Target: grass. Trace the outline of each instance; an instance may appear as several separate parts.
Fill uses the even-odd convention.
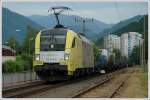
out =
[[[146,97],[148,97],[148,73],[146,72],[142,72],[140,79],[141,79],[141,86],[143,91],[143,95]]]

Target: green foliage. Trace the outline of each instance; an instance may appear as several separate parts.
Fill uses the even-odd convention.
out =
[[[24,69],[25,61],[20,57],[22,56],[17,56],[16,58],[16,62],[18,65],[17,69],[16,67],[17,70],[15,71],[23,71]]]
[[[23,51],[24,53],[33,54],[34,53],[34,44],[35,44],[35,41],[34,40],[38,32],[40,32],[38,30],[34,29],[32,26],[29,25],[27,27],[26,37],[25,37],[25,40],[24,39],[23,46],[22,47],[23,48]],[[30,48],[29,47],[30,46]],[[30,50],[29,50],[30,49]]]
[[[99,58],[101,52],[98,47],[94,44],[93,43],[94,54],[95,60]]]
[[[134,32],[132,31],[137,32],[138,32],[142,34],[144,31],[144,18],[145,20],[145,29],[147,34],[148,28],[148,16],[146,15],[137,22],[133,22],[124,27],[120,29],[119,29],[116,31],[110,34],[116,34],[120,36],[122,33],[127,32]]]
[[[22,55],[16,57],[16,61],[9,60],[3,63],[3,72],[19,72],[29,70],[33,69],[32,68],[32,57],[30,55],[26,54],[22,54]]]
[[[20,59],[20,60],[13,61],[11,60],[6,61],[3,65],[3,72],[19,72],[24,70],[24,61]]]
[[[3,72],[16,72],[16,67],[18,67],[17,63],[15,61],[10,60],[6,61],[3,65]]]
[[[146,64],[148,60],[148,15],[143,16],[139,21],[129,23],[129,24],[121,28],[120,28],[115,31],[109,34],[115,34],[121,36],[121,34],[125,33],[126,32],[138,32],[143,35],[144,31],[144,25],[145,27],[145,40],[144,38],[145,42],[145,54]],[[96,41],[96,45],[97,45],[100,46],[98,45],[103,46],[101,44],[104,42],[102,40],[104,39],[101,38]]]
[[[130,63],[135,64],[140,64],[140,46],[135,46],[137,47],[134,47],[131,54],[129,58],[130,58],[129,61],[130,59]]]
[[[27,25],[29,24],[33,26],[34,28],[39,29],[43,29],[44,27],[38,24],[31,20],[27,17],[21,15],[6,8],[2,7],[2,41],[3,43],[7,41],[8,40],[10,36],[14,36],[20,44],[22,44],[24,39],[26,35]],[[16,31],[16,30],[20,30],[21,31]]]
[[[32,65],[33,57],[32,56],[26,53],[22,53],[24,54],[21,54],[21,59],[25,62],[24,66],[25,70],[33,69],[32,68],[33,63]]]
[[[24,70],[24,66],[25,62],[22,60],[18,60],[20,61],[16,61],[17,64],[16,68],[16,72],[19,72]]]
[[[122,58],[121,57],[121,53],[119,49],[114,49],[113,52],[115,54],[115,58],[118,59]]]
[[[143,93],[145,97],[148,97],[148,72],[145,72],[141,74],[140,77],[141,82],[141,86],[143,90]]]
[[[29,61],[27,60],[31,61],[32,60],[32,56],[26,53],[22,53],[21,56],[21,58],[25,61]]]
[[[103,36],[102,38],[101,38],[96,41],[96,45],[99,47],[103,48],[104,38]]]
[[[14,49],[15,39],[15,38],[11,36],[8,40],[7,42],[9,43],[5,45],[7,45],[12,48]]]
[[[145,54],[146,64],[148,60],[148,15],[145,15],[145,16],[141,18],[138,22],[133,22],[129,24],[124,27],[119,29],[116,31],[110,34],[114,34],[118,33],[116,34],[120,36],[122,33],[127,32],[138,32],[143,35],[144,31],[145,30],[145,40],[144,38],[145,42]],[[145,19],[145,23],[144,21]],[[145,25],[145,29],[144,28]]]
[[[20,49],[20,45],[18,41],[12,36],[8,39],[7,43],[8,42],[7,44],[4,44],[10,47],[15,50],[18,55]]]

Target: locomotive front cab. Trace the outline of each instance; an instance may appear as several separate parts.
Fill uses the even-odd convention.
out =
[[[50,80],[48,79],[44,79],[46,78],[50,78],[50,76],[66,76],[71,75],[73,74],[70,68],[70,54],[71,50],[70,50],[74,44],[75,43],[74,36],[71,31],[67,30],[69,29],[59,28],[53,28],[55,29],[48,30],[44,30],[40,32],[39,33],[36,38],[35,41],[35,58],[33,62],[34,69],[37,75],[41,78],[45,80]]]

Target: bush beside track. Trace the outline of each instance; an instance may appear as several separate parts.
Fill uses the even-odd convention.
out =
[[[19,55],[16,57],[16,61],[9,60],[3,63],[3,68],[2,69],[3,73],[11,73],[25,71],[32,69],[31,65],[32,67],[32,56],[27,54],[20,54],[22,55]]]

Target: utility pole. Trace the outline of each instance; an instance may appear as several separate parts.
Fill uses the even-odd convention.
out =
[[[29,55],[32,53],[30,52],[31,50],[30,51],[31,47],[30,44],[31,46],[31,42],[30,41],[34,40],[33,39],[33,37],[31,37],[30,39],[29,37]]]
[[[144,16],[143,29],[142,41],[141,46],[141,53],[140,51],[141,55],[141,66],[144,67],[145,61],[145,16]]]
[[[144,18],[144,24],[143,29],[144,27],[143,36],[143,67],[145,67],[145,62],[146,64],[145,59],[145,15]]]
[[[14,37],[13,46],[14,52],[14,56],[16,56],[16,49],[15,51],[16,47],[15,49],[16,43],[15,44],[15,39]]]
[[[143,54],[144,58],[144,65],[146,63],[145,60],[145,17],[147,16],[144,16],[144,33],[143,35],[144,39],[143,50],[144,56]]]
[[[85,33],[86,29],[86,23],[89,22],[93,22],[93,17],[91,20],[83,19],[76,19],[75,17],[75,22],[81,22],[82,24],[82,33]]]

